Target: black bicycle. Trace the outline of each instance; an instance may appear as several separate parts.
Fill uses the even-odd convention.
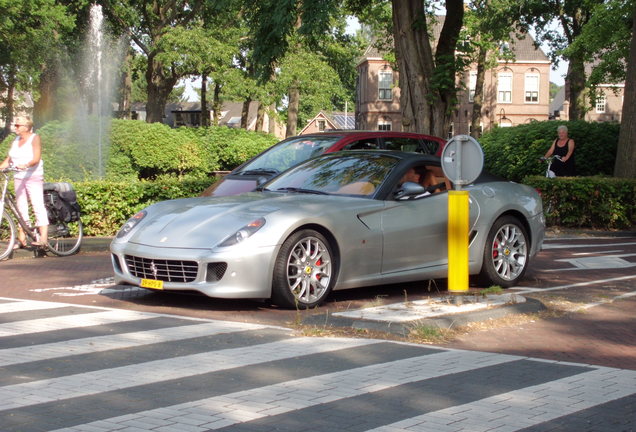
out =
[[[15,197],[8,187],[10,174],[20,170],[11,167],[0,170],[3,178],[2,194],[0,200],[0,209],[1,213],[0,224],[0,261],[11,256],[17,241],[17,226],[19,225],[26,234],[27,246],[33,250],[35,255],[48,251],[59,256],[67,256],[77,253],[80,249],[83,233],[83,227],[79,215],[68,221],[62,220],[54,212],[50,203],[46,202],[46,198],[52,198],[45,183],[45,203],[49,217],[48,242],[44,245],[33,245],[39,243],[39,234],[38,230],[22,218],[17,209]]]

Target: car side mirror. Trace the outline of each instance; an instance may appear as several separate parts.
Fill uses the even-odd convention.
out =
[[[425,193],[427,189],[417,183],[413,182],[404,182],[395,192],[393,197],[397,200],[408,200]]]

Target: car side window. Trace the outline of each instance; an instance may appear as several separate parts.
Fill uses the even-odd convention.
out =
[[[418,139],[407,138],[399,137],[390,137],[388,138],[384,138],[384,148],[388,150],[394,150],[408,152],[419,152],[420,143]]]
[[[363,139],[351,142],[342,148],[342,150],[363,150],[376,149],[380,148],[377,138],[369,138],[367,139]]]
[[[420,144],[421,148],[422,149],[417,152],[426,154],[435,155],[440,145],[437,141],[432,140],[422,139]]]

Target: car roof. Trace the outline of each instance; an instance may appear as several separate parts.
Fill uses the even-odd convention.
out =
[[[367,130],[329,130],[329,131],[293,136],[286,139],[304,137],[336,136],[341,136],[345,137],[354,136],[364,136],[387,137],[397,137],[401,136],[408,137],[413,137],[433,139],[445,142],[444,139],[431,135],[411,132],[389,131]]]

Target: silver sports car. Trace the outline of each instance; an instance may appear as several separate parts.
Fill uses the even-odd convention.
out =
[[[447,188],[452,185],[440,173],[438,156],[376,150],[329,153],[304,162],[263,185],[259,190],[235,196],[190,198],[159,202],[134,215],[121,229],[111,244],[112,258],[116,282],[169,291],[197,291],[211,297],[269,299],[280,306],[307,308],[318,305],[334,290],[447,277]],[[544,233],[542,202],[537,192],[529,187],[482,174],[473,184],[463,187],[470,193],[470,273],[481,277],[484,283],[511,287],[522,278],[532,257],[541,249]]]

